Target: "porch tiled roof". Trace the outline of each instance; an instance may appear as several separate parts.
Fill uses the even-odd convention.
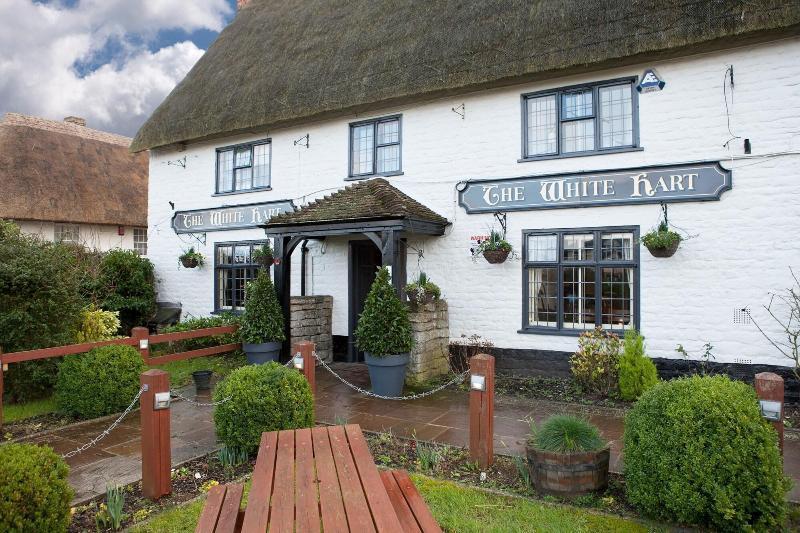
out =
[[[272,217],[266,225],[267,227],[300,224],[314,224],[364,220],[387,219],[408,219],[446,225],[448,220],[396,188],[383,178],[376,178],[357,183],[313,202],[293,212],[285,213]]]

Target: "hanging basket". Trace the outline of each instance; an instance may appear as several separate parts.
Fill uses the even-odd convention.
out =
[[[505,262],[510,252],[507,250],[503,250],[500,249],[496,250],[485,250],[483,253],[484,258],[491,264],[499,264]]]
[[[274,256],[270,254],[271,255],[262,255],[257,258],[256,262],[263,267],[270,268],[273,264],[274,260]]]
[[[669,258],[675,254],[680,245],[680,241],[676,241],[675,243],[668,247],[646,247],[652,256],[658,258]]]
[[[196,268],[199,264],[199,262],[197,258],[191,257],[181,257],[180,260],[181,264],[186,268]]]

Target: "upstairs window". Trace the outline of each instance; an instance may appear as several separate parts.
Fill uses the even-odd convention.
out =
[[[379,175],[383,176],[401,173],[401,124],[400,117],[395,116],[350,124],[350,170],[348,175],[352,178]]]
[[[638,113],[633,78],[572,87],[523,95],[523,159],[538,159],[632,149],[638,146]]]
[[[55,242],[74,243],[80,243],[80,226],[76,224],[55,224],[54,229],[54,238]]]
[[[558,230],[524,231],[523,270],[523,310],[523,332],[559,333],[564,332],[578,333],[600,326],[605,329],[618,331],[636,327],[638,312],[638,228],[625,227]]]
[[[133,248],[136,253],[142,256],[147,255],[147,228],[133,228]]]
[[[217,180],[216,193],[222,193],[243,192],[269,188],[271,183],[270,165],[271,161],[271,144],[269,140],[265,140],[217,149]]]

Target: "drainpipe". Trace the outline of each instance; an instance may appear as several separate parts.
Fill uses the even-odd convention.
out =
[[[306,296],[306,259],[308,251],[307,243],[308,241],[307,239],[303,241],[301,248],[301,296]]]

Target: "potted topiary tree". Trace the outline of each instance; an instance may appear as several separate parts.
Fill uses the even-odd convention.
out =
[[[284,318],[269,272],[265,270],[259,272],[255,280],[248,283],[246,287],[246,297],[245,310],[240,321],[238,332],[248,361],[252,364],[260,364],[270,361],[277,361],[280,354],[281,344],[285,339],[284,324]]]
[[[364,309],[359,318],[355,333],[357,347],[365,353],[365,361],[368,367],[373,392],[386,396],[396,396],[402,393],[409,356],[409,351],[413,348],[414,342],[407,308],[400,300],[390,282],[390,275],[387,267],[380,267],[366,299]]]
[[[609,444],[602,439],[597,428],[585,420],[569,415],[554,415],[539,426],[531,423],[531,433],[526,447],[530,476],[537,490],[554,495],[573,496],[607,488],[610,453]]]
[[[184,251],[179,257],[180,263],[186,268],[195,268],[204,264],[204,258],[202,254],[195,251],[194,247],[190,247],[189,250]]]
[[[440,288],[430,280],[424,272],[420,272],[416,280],[404,287],[404,290],[412,306],[420,306],[439,299],[441,296]]]
[[[489,238],[480,243],[475,252],[476,255],[483,255],[487,262],[494,264],[499,264],[505,262],[508,256],[512,252],[512,247],[499,232],[491,229]]]

